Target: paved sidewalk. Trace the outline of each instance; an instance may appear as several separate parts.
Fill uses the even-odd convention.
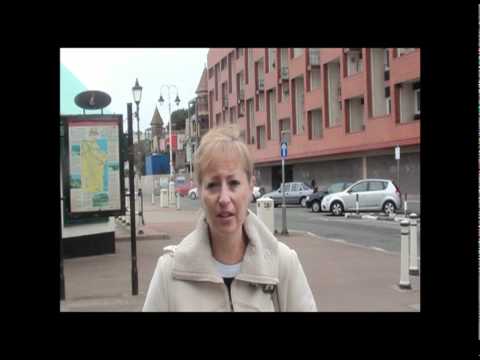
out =
[[[319,311],[331,312],[338,311],[398,311],[412,312],[420,310],[420,284],[419,277],[410,277],[413,290],[401,290],[397,287],[400,277],[400,259],[399,255],[323,238],[308,233],[290,230],[289,236],[277,236],[278,239],[297,251],[317,303]],[[169,209],[151,205],[147,202],[144,207],[145,226],[142,227],[144,234],[137,237],[137,262],[139,286],[139,295],[132,297],[131,288],[130,229],[124,225],[116,224],[116,254],[65,259],[64,265],[66,300],[60,302],[60,311],[124,311],[128,312],[141,311],[145,298],[146,292],[158,259],[165,246],[179,243],[184,236],[191,232],[198,216],[198,211]]]

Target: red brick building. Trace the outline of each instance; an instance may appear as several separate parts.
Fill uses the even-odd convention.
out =
[[[288,138],[288,156],[286,160],[286,181],[303,181],[309,183],[314,178],[319,186],[338,181],[354,181],[364,178],[389,178],[397,182],[397,163],[394,150],[397,145],[401,148],[399,185],[402,191],[414,195],[420,195],[420,50],[413,48],[214,48],[209,51],[207,60],[208,82],[208,108],[209,128],[231,122],[238,124],[242,130],[242,136],[254,155],[256,181],[268,190],[279,186],[281,179],[280,139],[284,137]]]

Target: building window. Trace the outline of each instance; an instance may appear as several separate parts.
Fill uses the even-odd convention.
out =
[[[385,87],[385,91],[386,105],[386,113],[387,115],[391,114],[391,102],[390,91],[390,87]]]
[[[397,57],[399,57],[405,55],[414,51],[415,51],[415,48],[397,48]]]
[[[347,100],[346,107],[347,105],[349,110],[348,115],[348,126],[349,132],[356,132],[364,130],[364,100],[361,96],[356,98],[352,98]]]
[[[310,84],[311,90],[318,89],[319,89],[321,84],[320,81],[320,68],[312,68],[310,72]]]
[[[254,144],[255,142],[255,129],[256,129],[254,116],[254,112],[253,99],[249,99],[248,101],[247,99],[247,119],[249,128],[250,138],[248,139],[248,143],[250,144]]]
[[[238,59],[243,56],[243,48],[236,48],[236,59]]]
[[[214,69],[212,66],[209,70],[209,79],[211,79],[213,77],[214,73]]]
[[[323,136],[322,115],[321,109],[319,109],[311,111],[312,131],[312,137],[315,138],[320,138]]]
[[[414,114],[416,115],[420,115],[420,88],[418,88],[414,90]]]
[[[389,69],[389,52],[388,48],[385,48],[384,51],[384,57],[385,71],[388,71]]]
[[[259,110],[260,112],[264,112],[265,110],[265,99],[264,92],[260,92],[259,97],[258,95]]]
[[[224,57],[221,61],[221,71],[224,71],[226,67],[227,63],[227,57]]]
[[[248,48],[247,51],[247,64],[248,68],[247,83],[249,83],[251,79],[254,79],[254,71],[253,52],[253,48]]]
[[[299,77],[294,80],[295,84],[295,106],[296,128],[296,134],[303,135],[305,130],[304,127],[304,85],[303,78]]]
[[[258,149],[262,149],[265,148],[265,126],[262,126],[258,127]]]
[[[354,75],[363,71],[363,65],[362,52],[360,48],[355,48],[357,49],[350,49],[348,53],[347,54],[347,76],[350,76]]]
[[[268,70],[266,71],[270,72],[274,70],[275,69],[276,57],[276,48],[268,48]]]
[[[280,138],[282,142],[285,138],[287,140],[287,144],[291,144],[291,140],[292,140],[291,136],[290,127],[290,119],[289,118],[285,119],[280,120]]]
[[[293,51],[293,57],[295,58],[300,56],[303,55],[304,49],[302,48],[294,48]]]
[[[399,122],[404,123],[419,119],[420,117],[420,82],[405,82],[397,86],[399,90],[399,103],[400,115]]]
[[[275,90],[270,90],[267,94],[267,98],[269,109],[269,113],[268,111],[269,116],[270,128],[270,136],[271,140],[277,140],[278,138],[278,124],[276,116],[276,97]]]

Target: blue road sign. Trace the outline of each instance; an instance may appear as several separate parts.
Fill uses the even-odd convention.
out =
[[[287,143],[286,142],[282,142],[281,145],[281,156],[282,158],[286,158],[288,153]]]

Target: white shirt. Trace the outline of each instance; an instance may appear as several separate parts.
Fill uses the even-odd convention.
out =
[[[229,265],[219,262],[215,259],[214,259],[216,267],[218,272],[222,278],[232,278],[239,274],[240,272],[242,262],[236,263],[238,264]]]

